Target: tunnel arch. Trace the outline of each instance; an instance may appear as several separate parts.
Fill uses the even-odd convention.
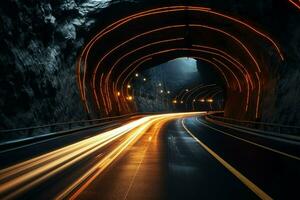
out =
[[[215,67],[218,62],[221,71],[227,69],[233,76],[222,75],[229,79],[227,88],[229,96],[233,99],[227,99],[228,102],[238,102],[242,99],[246,99],[246,113],[242,112],[235,114],[230,108],[224,112],[228,116],[251,119],[258,118],[260,98],[262,90],[262,82],[267,81],[268,67],[261,60],[270,55],[268,49],[272,48],[274,53],[278,55],[278,61],[283,60],[283,56],[277,44],[267,35],[248,24],[234,17],[217,12],[209,8],[194,6],[170,6],[168,7],[156,8],[133,14],[117,21],[106,27],[92,38],[86,45],[78,58],[77,65],[77,79],[81,98],[87,111],[91,112],[90,108],[96,107],[100,109],[104,107],[106,114],[120,109],[120,102],[125,102],[123,93],[121,101],[116,95],[119,81],[114,74],[123,74],[127,72],[126,67],[133,66],[144,59],[153,63],[157,60],[169,61],[167,59],[185,56],[204,60],[210,63]],[[238,84],[241,91],[242,85],[247,87],[247,92],[240,98],[235,92],[236,88],[234,79],[239,82],[238,76],[244,82]],[[167,50],[168,49],[179,49],[164,56],[165,58],[157,58],[152,52]],[[158,25],[144,24],[147,22],[154,22],[159,19],[163,19]],[[258,53],[252,50],[262,46],[266,48]],[[196,24],[200,19],[206,19],[206,24]],[[140,63],[135,69],[145,67],[144,63]],[[118,108],[113,108],[112,101],[116,102]],[[254,44],[249,42],[254,39],[259,42]],[[120,41],[112,41],[117,35]],[[256,98],[250,98],[250,92]],[[173,42],[177,45],[167,44],[169,42]],[[168,29],[171,29],[164,34],[162,32]],[[232,51],[230,53],[226,52],[228,48]],[[215,57],[207,56],[214,53]],[[151,44],[159,46],[153,48]],[[229,82],[235,87],[231,88]],[[172,29],[180,29],[176,32]],[[99,101],[99,93],[102,98]],[[101,108],[100,101],[104,105]],[[164,40],[166,44],[160,43]],[[108,44],[115,47],[110,48]],[[110,49],[104,52],[103,49]],[[240,40],[242,32],[243,38]],[[233,71],[234,68],[239,71]],[[249,104],[251,109],[248,110]],[[217,42],[213,40],[217,38]]]

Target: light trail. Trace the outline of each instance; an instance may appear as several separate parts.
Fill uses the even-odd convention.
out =
[[[261,85],[259,76],[257,72],[255,73],[258,80],[258,84],[259,82],[258,87],[257,99],[256,106],[256,118],[258,118],[259,110],[260,99],[261,91]]]
[[[240,45],[247,53],[250,57],[254,63],[256,67],[259,72],[261,71],[261,69],[258,63],[250,51],[243,42],[236,37],[229,33],[223,30],[213,27],[205,25],[195,24],[189,24],[189,26],[199,28],[203,28],[215,31],[225,35],[230,38],[232,39]],[[113,65],[113,67],[109,70],[108,74],[106,78],[106,93],[109,93],[108,82],[108,81],[113,70],[119,61],[120,59]],[[133,52],[139,51],[139,50],[143,49],[143,46],[138,48],[133,50]],[[95,72],[93,75],[93,81],[94,83],[95,79],[97,73]],[[149,45],[150,46],[152,45],[148,44],[147,45],[143,45],[146,47]],[[130,52],[124,55],[124,56],[128,54],[130,54]],[[175,26],[179,26],[181,25],[177,25]],[[197,50],[200,51],[201,53],[201,50]],[[246,87],[249,88],[249,86]],[[96,94],[96,92],[93,93]],[[211,53],[213,52],[208,52]],[[95,98],[97,98],[96,96]],[[203,53],[203,50],[202,51]]]
[[[211,46],[197,45],[193,45],[191,46],[201,48],[213,50],[219,52],[221,54],[217,54],[215,54],[223,58],[229,62],[239,70],[245,77],[249,76],[249,81],[248,78],[245,78],[247,82],[248,88],[250,82],[251,88],[253,91],[254,87],[252,79],[249,72],[248,71],[246,67],[242,64],[235,58],[228,53],[224,51],[217,48],[209,47]],[[223,57],[225,56],[219,55],[222,54],[224,55],[228,57],[229,58]],[[245,75],[243,72],[243,70],[246,73]],[[239,66],[241,67],[238,67]]]
[[[211,64],[213,66],[221,73],[227,85],[227,88],[231,88],[228,80],[227,77],[221,68],[215,63],[207,59],[200,57],[193,57],[193,58],[201,60]]]
[[[180,113],[168,114],[154,115],[141,118],[128,123],[118,128],[104,132],[92,137],[36,157],[4,169],[0,170],[0,195],[1,199],[10,199],[15,198],[30,190],[54,176],[86,158],[109,144],[113,142],[120,141],[117,146],[113,149],[102,159],[95,165],[90,168],[86,173],[73,183],[71,183],[69,188],[65,190],[59,198],[68,193],[71,189],[73,190],[75,185],[77,186],[86,181],[90,174],[96,172],[98,174],[110,165],[126,148],[147,131],[148,127],[152,126],[161,120],[167,120],[188,116],[193,116],[201,113]]]
[[[211,91],[211,88],[207,88],[197,94],[194,98],[196,101],[194,101],[196,102],[192,101],[192,107],[195,108],[195,104],[198,100],[199,102],[199,96],[203,94],[208,93]]]
[[[136,63],[138,63],[144,60],[146,61],[152,59],[152,56],[162,54],[168,52],[176,51],[179,50],[194,51],[198,51],[198,49],[180,48],[173,48],[175,49],[170,49],[164,50],[150,54],[149,54],[138,59],[132,62],[128,67],[130,67]],[[217,67],[217,71],[218,69],[224,77],[224,79],[226,82],[229,88],[230,88],[230,86],[225,74],[222,70],[221,68],[220,68],[214,63],[209,60],[205,59],[201,57],[193,57],[196,59],[202,59],[202,60],[207,62],[211,64],[213,64],[213,66]],[[137,67],[133,69],[130,73],[132,74],[139,66],[139,64]],[[123,86],[126,80],[129,76],[128,74],[127,78],[124,79],[122,84]]]
[[[109,94],[109,80],[112,73],[112,72],[118,64],[120,62],[125,58],[131,54],[132,54],[140,50],[154,45],[170,42],[174,42],[179,41],[185,39],[183,38],[174,38],[172,39],[162,40],[150,43],[146,45],[144,45],[129,52],[120,57],[113,65],[110,69],[107,76],[106,77],[105,81],[105,85],[103,86],[106,91],[107,94]],[[114,93],[118,90],[117,89],[116,87],[112,87],[113,94]],[[119,75],[117,79],[116,85],[117,87],[118,83],[120,75]],[[109,100],[111,105],[111,101],[109,97],[108,98],[108,102]],[[96,76],[93,76],[93,80],[95,77]],[[116,96],[114,95],[113,95],[114,97]],[[102,89],[101,87],[100,89]]]
[[[254,63],[259,73],[260,71],[261,73],[261,69],[259,65],[257,60],[256,60],[254,56],[246,45],[240,40],[236,37],[223,30],[209,26],[205,25],[195,24],[189,24],[190,27],[198,27],[205,28],[207,29],[216,31],[225,35],[229,37],[238,43],[247,53],[251,59]]]
[[[130,73],[126,74],[128,75],[123,79],[121,86],[122,89],[121,92],[122,90],[121,94],[123,98],[125,98],[123,92],[123,88],[126,88],[124,87],[125,83],[125,82],[136,69],[141,66],[146,62],[152,59],[151,56],[150,58],[146,58],[138,63],[133,69]],[[132,64],[127,67],[128,68],[129,68],[137,62],[133,62]],[[125,71],[122,71],[122,73],[124,72],[125,74]]]
[[[186,99],[186,102],[189,102],[190,97],[194,94],[199,90],[200,90],[203,85],[204,84],[201,84],[195,87],[191,90],[190,89],[189,94]]]
[[[249,93],[250,91],[248,87],[248,89],[247,92],[248,90],[246,98],[245,111],[248,111],[249,101],[250,101],[249,98],[250,98],[249,96],[250,94]],[[229,84],[229,83],[224,73],[223,76],[225,79],[227,83],[228,86]],[[214,63],[210,61],[208,61],[212,63],[210,64],[215,64],[215,67],[219,68],[218,67],[215,63]],[[197,58],[196,56],[195,58]]]
[[[217,64],[212,62],[212,61],[203,58],[197,57],[193,57],[196,59],[198,59],[203,60],[212,64],[220,71],[224,78],[226,82],[230,89],[229,81],[226,77],[225,73],[221,70],[221,68],[216,65]],[[247,112],[250,99],[249,92],[250,94],[249,84],[247,84],[247,95],[246,97],[245,112],[246,110]],[[131,67],[134,63],[138,62],[142,59],[150,59],[149,56],[157,55],[157,53],[155,53],[143,57],[135,61],[126,68],[126,70]],[[200,51],[202,50],[196,49],[189,49],[187,50],[196,51]],[[237,80],[239,84],[239,88],[241,87],[239,82],[236,76],[234,76]],[[133,73],[136,68],[135,68],[129,73]],[[179,49],[183,50],[187,48],[179,48]],[[123,85],[126,80],[125,78],[122,85]],[[230,69],[231,73],[233,73],[232,70],[231,71]],[[163,53],[166,51],[162,51]],[[248,80],[247,78],[245,79]],[[249,81],[245,81],[247,82]]]
[[[87,65],[87,60],[89,53],[95,42],[105,35],[119,27],[124,24],[138,18],[152,15],[173,12],[191,10],[191,11],[204,12],[218,16],[244,26],[257,34],[263,37],[272,43],[276,50],[279,54],[282,60],[283,60],[282,54],[279,48],[276,44],[270,37],[254,28],[254,27],[240,20],[230,16],[220,13],[213,11],[209,8],[190,6],[170,6],[166,7],[158,8],[142,12],[131,15],[120,20],[112,24],[105,28],[93,37],[88,43],[83,50],[78,60],[77,71],[77,76],[79,87],[80,93],[83,101],[86,106],[88,106],[86,101],[85,92],[85,76]],[[81,86],[81,75],[80,75],[82,60],[83,56],[84,71],[83,80]]]
[[[300,10],[300,1],[298,0],[299,1],[295,0],[289,0],[290,3]]]
[[[113,65],[110,69],[107,76],[105,82],[106,80],[106,89],[109,90],[108,86],[108,82],[112,72],[118,64],[122,60],[126,57],[142,49],[155,45],[165,43],[171,42],[175,42],[183,40],[185,38],[171,38],[173,39],[162,40],[154,42],[144,45],[129,52],[120,57]],[[118,84],[117,82],[116,86]]]
[[[183,100],[187,94],[188,94],[192,91],[196,89],[196,88],[200,86],[194,86],[196,87],[185,90],[185,93],[183,93],[179,101],[182,102],[180,101],[184,101]]]
[[[126,44],[127,44],[132,41],[146,35],[160,31],[161,31],[173,28],[177,28],[187,26],[185,25],[173,25],[171,26],[167,26],[156,29],[151,30],[137,35],[129,39],[124,42],[123,42],[112,49],[101,58],[97,64],[93,72],[93,77],[92,82],[93,86],[95,85],[96,77],[97,72],[101,64],[105,58],[106,58],[116,50],[120,48]],[[96,98],[98,98],[97,96]],[[95,91],[94,92],[95,94]]]
[[[131,20],[143,14],[145,14],[149,12],[152,12],[160,10],[168,9],[170,7],[161,7],[163,8],[158,8],[138,13],[121,19],[108,26],[101,31],[96,34],[87,44],[82,51],[77,63],[77,77],[79,85],[81,97],[84,98],[85,98],[85,93],[83,87],[83,85],[81,85],[81,79],[80,74],[82,61],[84,65],[84,73],[85,73],[87,65],[87,60],[89,53],[95,42],[105,35]]]
[[[230,69],[231,68],[226,65],[226,64],[215,58],[212,59],[214,60],[223,66],[227,69],[229,70],[227,71],[230,71],[232,75],[233,75],[237,82],[239,90],[239,92],[242,92],[241,84],[235,73]]]
[[[134,62],[138,62],[142,60],[150,57],[154,55],[157,55],[163,53],[179,50],[192,51],[202,51],[198,49],[184,48],[173,48],[175,49],[170,49],[153,53],[145,56],[134,61]],[[225,74],[220,67],[216,65],[217,64],[211,61],[200,57],[194,57],[194,58],[202,60],[207,62],[211,64],[217,68],[221,73],[223,75],[225,82],[226,80],[227,86],[229,89],[230,87],[229,82]],[[247,88],[248,90],[247,94],[245,110],[247,111],[248,110],[248,106],[250,97],[249,92],[250,94],[249,88]],[[106,92],[108,92],[107,89],[106,87]]]
[[[175,51],[179,50],[194,51],[198,51],[198,49],[182,48],[173,48],[175,49],[170,49],[164,50],[150,54],[147,55],[140,58],[136,60],[131,64],[128,66],[134,65],[132,64],[137,63],[145,59],[150,58],[155,55],[158,55],[163,53]],[[216,67],[218,71],[220,71],[223,76],[225,81],[226,81],[228,89],[229,88],[230,88],[229,82],[228,79],[227,79],[225,74],[220,67],[217,66],[217,64],[209,60],[205,59],[201,57],[193,57],[193,58],[202,60],[207,62],[211,64]],[[123,83],[127,80],[125,79],[124,78]],[[134,71],[133,69],[131,73],[135,72]]]
[[[201,50],[199,49],[198,51],[207,53],[219,56],[224,59],[230,63],[240,71],[240,73],[244,76],[246,84],[247,84],[247,96],[246,101],[249,102],[249,93],[250,95],[249,86],[249,81],[250,83],[253,91],[253,85],[251,77],[247,69],[238,61],[227,53],[219,49],[210,47],[208,46],[197,45],[193,45],[194,47],[210,49],[208,50]],[[120,77],[133,65],[131,64],[127,66],[118,77],[116,83],[116,87],[117,87]],[[234,73],[234,77],[237,79],[240,92],[241,92],[241,85],[235,74]],[[184,25],[177,25],[174,27],[181,27]],[[218,52],[220,53],[216,53],[209,50],[214,50]],[[164,27],[161,29],[169,28],[173,28],[168,26],[169,27]],[[135,68],[129,73],[132,74],[133,72],[136,68]],[[117,88],[114,88],[114,93],[116,93]],[[248,74],[250,78],[250,81],[248,80],[247,75]],[[233,73],[232,70],[229,69],[231,72],[232,73]],[[229,60],[232,59],[233,61]],[[229,68],[226,66],[227,69]],[[246,74],[244,74],[245,71]],[[123,81],[123,83],[122,86],[124,83]]]
[[[245,74],[244,73],[248,74],[250,78],[250,83],[253,91],[253,85],[251,77],[247,69],[238,61],[227,53],[219,49],[210,47],[209,46],[197,45],[192,45],[193,47],[204,48],[216,51],[220,53],[211,52],[213,51],[203,50],[199,49],[200,53],[201,52],[207,53],[219,56],[224,59],[230,63],[240,71],[242,75],[244,75],[245,78],[246,84],[248,84],[249,84],[249,80],[247,79]],[[129,69],[131,65],[128,65],[125,70],[123,70],[121,74],[118,77],[116,82],[118,83],[120,78],[123,73]],[[174,27],[181,27],[184,25],[177,25]],[[229,58],[224,57],[226,56],[229,57]],[[248,88],[250,87],[247,85],[247,87]],[[229,60],[232,59],[233,61]],[[164,29],[166,28],[164,27],[163,27]],[[166,27],[169,28],[171,27]],[[116,86],[118,85],[117,83]],[[223,55],[221,55],[222,53]],[[224,54],[225,56],[223,56]],[[242,71],[244,70],[244,72]],[[235,62],[237,63],[234,63]]]
[[[168,121],[179,118],[183,117],[192,116],[196,114],[201,114],[204,112],[200,112],[196,113],[174,114],[167,114],[164,116],[158,117],[149,121],[149,122],[144,124],[138,128],[139,129],[133,131],[128,139],[98,163],[92,167],[89,171],[84,174],[84,176],[79,179],[72,185],[56,198],[57,199],[64,199],[75,189],[80,185],[82,186],[70,197],[70,200],[76,199],[80,194],[83,191],[88,187],[90,183],[102,173],[105,169],[107,167],[129,146],[133,143],[148,131],[151,127],[159,125],[158,129],[165,123]],[[158,131],[154,131],[153,134],[152,138],[157,136]],[[92,174],[92,177],[89,176]]]

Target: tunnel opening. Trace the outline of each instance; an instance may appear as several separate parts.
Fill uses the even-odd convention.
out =
[[[224,84],[215,70],[210,67],[207,70],[207,66],[203,66],[204,63],[193,58],[181,57],[166,62],[148,69],[133,72],[133,75],[128,82],[127,86],[131,86],[126,91],[126,99],[129,101],[134,101],[135,108],[137,112],[172,112],[195,111],[218,111],[223,110],[224,92]]]

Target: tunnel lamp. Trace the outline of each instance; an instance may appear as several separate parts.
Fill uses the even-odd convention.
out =
[[[127,100],[132,101],[133,99],[133,97],[132,96],[128,96],[127,99]]]
[[[213,101],[213,99],[207,99],[207,102],[212,103]]]
[[[139,77],[139,74],[137,73],[136,72],[135,77]]]
[[[167,91],[167,94],[170,94],[170,91]]]
[[[146,81],[148,79],[144,78],[143,77],[143,81]]]
[[[177,100],[174,100],[172,101],[174,105],[175,104],[177,103]]]
[[[120,96],[120,92],[118,90],[117,95],[118,96]]]
[[[205,102],[205,99],[200,99],[200,102]]]
[[[179,102],[182,104],[183,104],[183,101]]]
[[[130,89],[131,87],[132,86],[128,84],[127,87],[128,88]]]
[[[163,90],[160,90],[160,93],[163,93]]]

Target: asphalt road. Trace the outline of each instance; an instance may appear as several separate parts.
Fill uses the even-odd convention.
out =
[[[288,155],[299,157],[299,144],[285,142],[259,137],[231,130],[211,124],[195,117],[183,120],[179,119],[167,122],[159,127],[153,127],[121,158],[79,194],[78,199],[261,199],[299,199],[300,161]],[[201,145],[197,140],[201,142],[214,153],[235,169],[234,173]],[[195,136],[194,139],[189,132]],[[240,139],[233,137],[237,135]]]
[[[208,123],[197,117],[199,113],[179,114],[162,115],[135,120],[117,128],[99,131],[91,131],[55,139],[0,154],[1,165],[0,176],[0,199],[102,199],[106,200],[115,199],[233,199],[299,199],[300,161],[300,152],[298,143],[251,135],[227,128]]]

